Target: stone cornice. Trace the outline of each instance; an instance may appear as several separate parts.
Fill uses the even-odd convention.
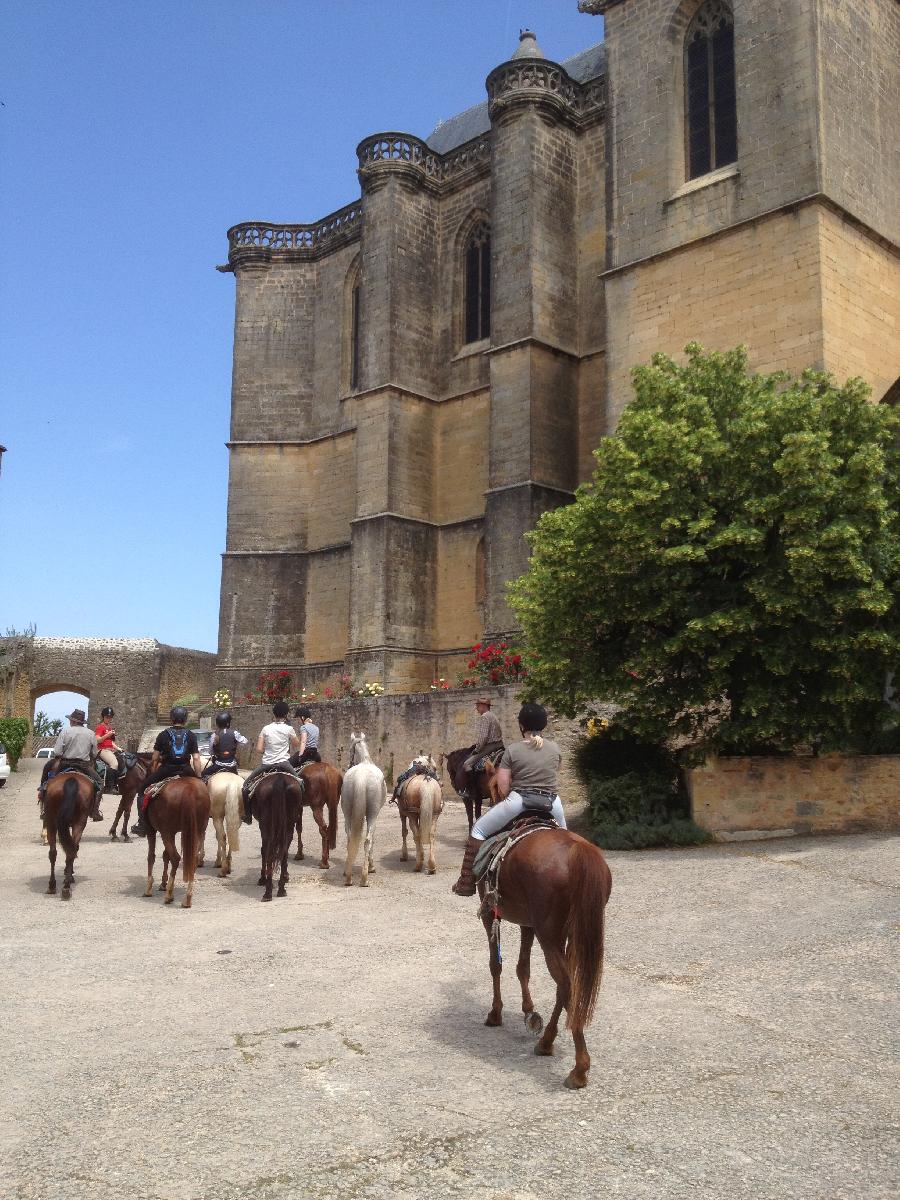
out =
[[[357,146],[358,174],[363,191],[370,194],[383,186],[389,178],[401,178],[414,185],[439,193],[450,190],[486,173],[490,164],[490,134],[483,134],[442,155],[435,152],[421,139],[399,132],[384,132],[367,137]]]
[[[486,81],[490,120],[496,123],[521,106],[536,107],[577,129],[594,123],[605,116],[606,104],[606,80],[604,76],[582,84],[571,78],[561,65],[546,59],[522,58],[501,64],[491,72]]]
[[[265,265],[274,261],[305,261],[314,260],[360,238],[362,221],[362,204],[356,201],[311,224],[280,224],[264,222],[248,222],[239,224],[228,229],[229,251],[228,264],[220,270],[234,270],[236,266]]]
[[[579,0],[578,7],[579,11],[591,15],[604,15],[606,11],[624,2],[624,0]]]

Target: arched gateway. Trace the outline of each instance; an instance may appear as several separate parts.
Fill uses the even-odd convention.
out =
[[[109,703],[115,708],[117,733],[121,744],[136,744],[145,726],[152,723],[177,699],[189,694],[204,696],[212,695],[215,654],[161,644],[153,638],[72,638],[20,637],[0,639],[0,716],[32,716],[36,700],[46,694],[61,690],[77,692],[88,697],[88,722],[97,723],[101,707]]]

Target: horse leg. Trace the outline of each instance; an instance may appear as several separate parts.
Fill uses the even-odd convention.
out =
[[[563,1009],[568,1002],[570,990],[570,982],[568,968],[565,957],[564,938],[550,943],[540,942],[548,969],[557,985],[556,1001],[549,1021],[542,1036],[535,1047],[535,1054],[548,1056],[553,1054],[553,1046],[558,1030],[558,1022]],[[573,1085],[583,1087],[587,1082],[586,1077],[582,1083]]]
[[[416,852],[416,859],[414,867],[414,872],[422,872],[424,855],[422,828],[420,816],[415,814],[410,814],[410,823],[413,834]]]
[[[521,930],[520,951],[516,969],[522,992],[522,1010],[526,1027],[532,1034],[539,1034],[543,1028],[543,1020],[535,1010],[530,991],[530,960],[535,935],[534,928],[523,926]]]
[[[281,870],[278,884],[277,895],[280,898],[286,896],[286,883],[288,880],[288,860],[289,844],[285,848],[281,861]]]
[[[168,887],[169,867],[169,853],[165,835],[161,835],[163,843],[163,873],[159,891],[166,892]]]
[[[152,896],[153,890],[153,869],[156,853],[156,831],[148,827],[147,839],[148,845],[147,872],[147,880],[146,889],[143,896],[147,897]]]
[[[464,798],[464,805],[466,813],[468,825],[468,833],[470,837],[474,821],[474,802],[467,794]]]
[[[298,840],[297,850],[295,856],[295,861],[301,861],[304,859],[302,842],[302,830],[303,806],[301,805],[297,818],[296,825]]]
[[[435,811],[432,816],[432,818],[428,832],[429,841],[428,845],[429,849],[428,858],[428,873],[431,875],[435,874],[437,869],[435,856],[436,826],[439,813]]]
[[[120,799],[114,819],[109,831],[110,840],[117,841],[117,829],[118,823],[123,811],[124,803],[124,795]]]
[[[325,808],[324,802],[312,808],[312,814],[318,826],[321,838],[322,846],[321,860],[319,865],[320,869],[329,869],[329,841],[328,826],[324,816]]]
[[[47,890],[47,894],[51,895],[55,895],[57,891],[57,886],[55,874],[55,865],[57,857],[56,836],[55,828],[49,824],[47,828],[49,850],[48,855],[50,863],[50,876]]]
[[[170,874],[166,891],[165,904],[171,904],[174,899],[174,889],[178,867],[181,860],[181,856],[178,851],[175,840],[175,835],[171,834],[168,840],[169,842],[167,849],[170,866]]]
[[[408,824],[407,817],[405,812],[401,812],[402,849],[401,854],[401,861],[408,861],[407,837],[408,835]]]
[[[71,897],[71,890],[74,879],[74,859],[77,852],[77,841],[73,850],[66,852],[63,883],[60,895],[62,900],[69,900]],[[74,840],[74,830],[73,832],[73,842]]]
[[[489,952],[489,967],[492,979],[493,991],[493,1000],[491,1009],[484,1023],[487,1026],[493,1027],[502,1025],[502,1010],[503,1006],[500,986],[502,969],[502,962],[497,953],[497,949],[491,939],[491,931],[493,923],[493,913],[486,913],[481,918],[488,938]]]
[[[344,877],[346,886],[352,886],[352,871],[363,835],[361,826],[352,825],[348,824],[347,835],[347,847]],[[365,871],[365,861],[363,865]]]
[[[123,797],[120,803],[123,815],[123,819],[121,837],[123,842],[128,843],[132,840],[129,836],[128,832],[130,820],[130,816],[134,795],[133,793],[126,793]]]
[[[225,831],[224,819],[222,815],[214,814],[212,818],[217,844],[217,849],[215,867],[219,869],[220,875],[223,876],[227,874],[225,867],[226,860],[228,855]]]

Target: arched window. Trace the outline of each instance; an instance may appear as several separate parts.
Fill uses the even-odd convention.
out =
[[[360,325],[361,318],[360,301],[360,283],[358,275],[351,287],[350,302],[350,388],[355,391],[359,389],[360,366],[360,338],[361,334]]]
[[[684,57],[687,159],[688,178],[692,179],[735,161],[737,157],[734,32],[732,12],[724,0],[705,0],[687,29]]]
[[[465,245],[464,330],[464,343],[471,343],[490,336],[491,279],[490,225],[482,219],[472,230]]]
[[[348,272],[344,284],[344,306],[341,373],[342,387],[351,391],[359,391],[361,384],[362,319],[361,300],[361,267],[360,258],[356,257]]]

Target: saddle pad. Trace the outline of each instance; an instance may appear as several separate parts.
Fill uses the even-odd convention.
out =
[[[94,772],[89,768],[71,760],[63,760],[63,765],[58,769],[54,771],[52,777],[55,778],[62,774],[69,773],[76,773],[82,775],[89,780],[92,784],[96,786],[96,777]]]
[[[247,797],[252,799],[256,789],[261,781],[269,775],[277,773],[283,773],[299,784],[301,791],[305,790],[305,781],[294,774],[278,766],[273,766],[267,768],[262,772],[251,780],[249,785],[245,785],[245,790]]]
[[[483,756],[477,760],[473,766],[472,771],[473,776],[484,770],[485,764],[490,761],[496,770],[505,751],[505,747],[501,747],[500,749]]]
[[[560,825],[554,820],[540,816],[536,817],[530,815],[524,819],[519,818],[495,835],[485,839],[477,853],[473,865],[473,872],[477,882],[493,867],[494,859],[501,859],[518,841],[532,833],[545,829],[557,829]]]

